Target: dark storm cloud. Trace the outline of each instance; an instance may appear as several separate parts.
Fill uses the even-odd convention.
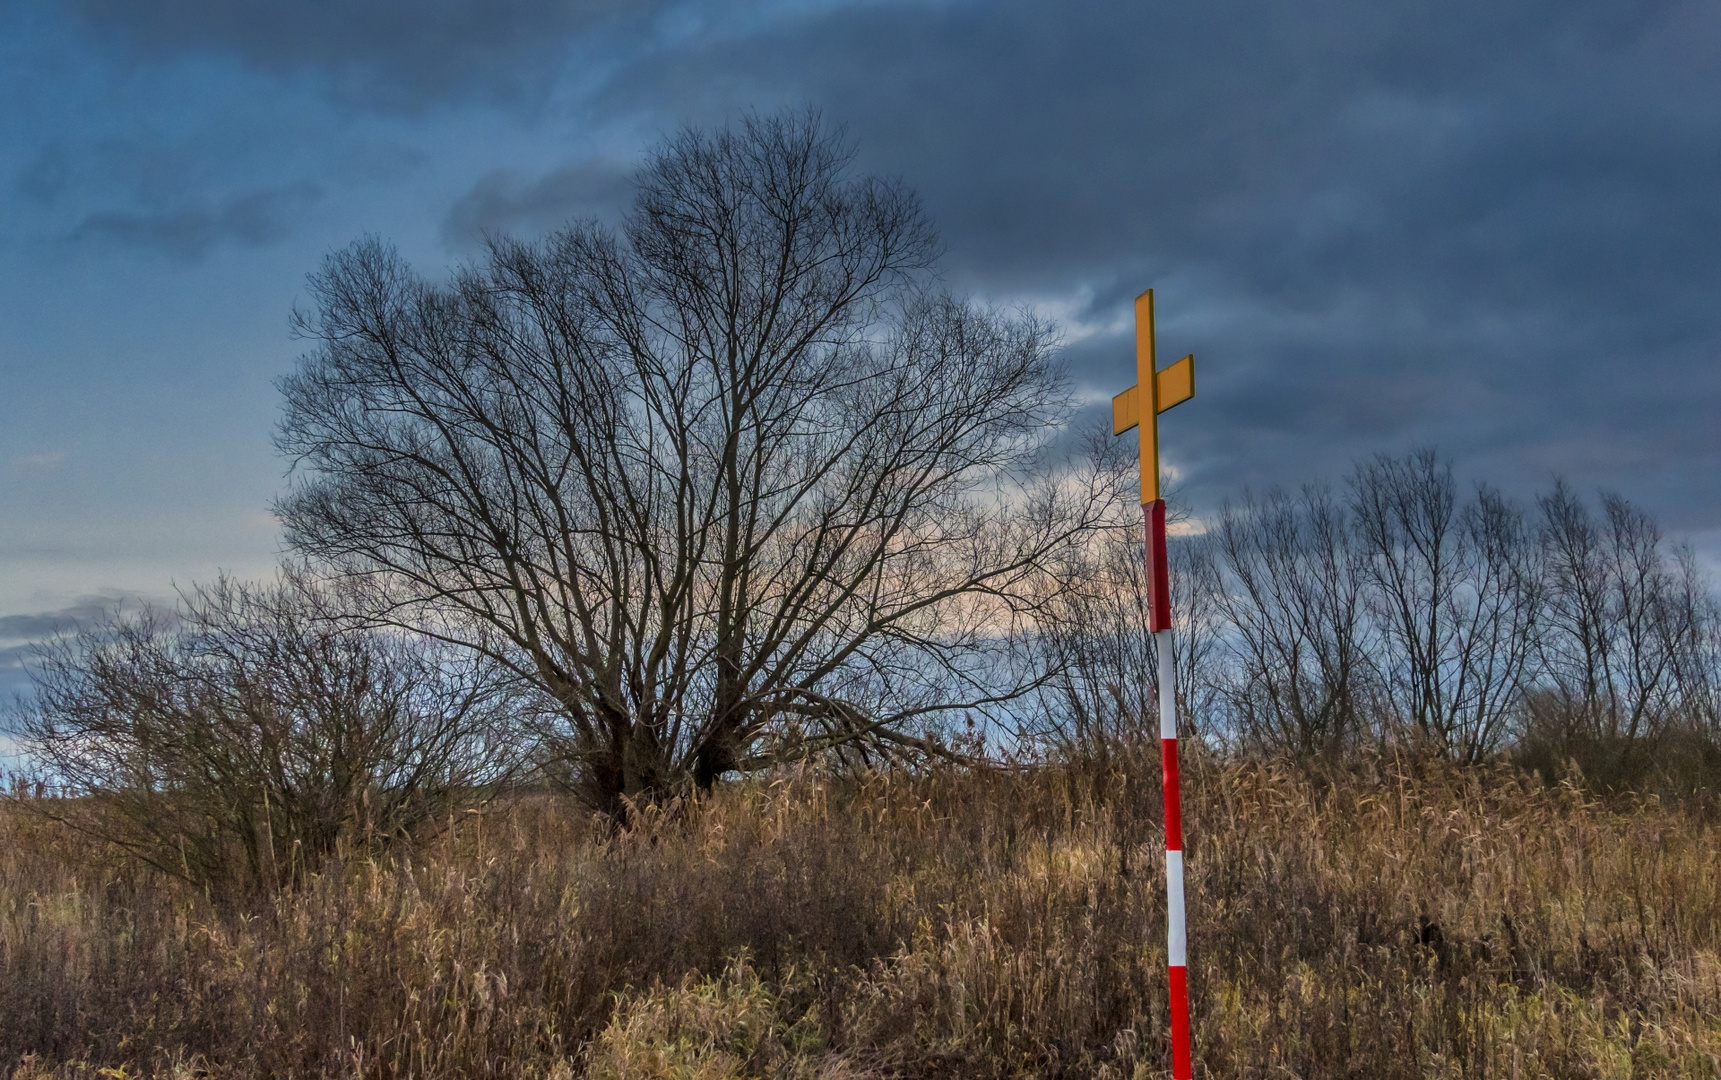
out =
[[[1121,318],[1140,286],[1159,288],[1163,351],[1202,357],[1200,404],[1167,419],[1170,459],[1189,464],[1203,493],[1342,470],[1355,456],[1432,440],[1507,483],[1565,471],[1644,494],[1689,526],[1721,526],[1721,436],[1710,418],[1721,401],[1721,200],[1721,6],[1677,0],[1451,0],[1384,5],[1368,0],[1216,0],[1200,4],[1140,4],[1108,0],[783,5],[675,4],[676,18],[729,20],[724,34],[653,35],[668,2],[538,0],[241,4],[180,0],[154,5],[75,0],[84,24],[144,57],[219,52],[265,71],[318,74],[349,100],[398,108],[476,97],[530,104],[580,46],[613,76],[580,119],[589,122],[721,123],[742,108],[813,105],[849,127],[865,168],[898,174],[921,192],[946,235],[952,284],[996,296],[1083,298],[1070,312],[1072,366],[1094,391],[1115,389],[1131,366]],[[493,170],[440,216],[444,243],[468,248],[488,229],[530,234],[626,204],[626,171],[600,159],[534,175]],[[92,215],[80,233],[193,255],[226,238],[254,242],[277,234],[294,210],[259,191],[255,207],[139,201],[168,211]],[[18,182],[37,199],[52,200],[65,171],[47,154]]]
[[[16,696],[28,694],[32,685],[29,670],[40,645],[61,634],[68,634],[118,614],[130,615],[152,607],[149,602],[133,594],[112,591],[82,597],[70,605],[53,611],[0,616],[0,711]],[[165,625],[172,625],[174,617],[171,604],[155,609],[155,616]],[[0,759],[4,759],[8,748],[0,738]]]
[[[430,103],[472,96],[508,100],[542,91],[566,57],[568,39],[591,30],[637,30],[663,4],[638,0],[447,0],[272,0],[266,3],[236,3],[231,0],[174,0],[145,4],[122,0],[76,0],[72,9],[91,32],[145,58],[200,52],[231,56],[256,69],[274,73],[315,72],[327,78],[339,97],[365,105],[412,110]]]
[[[17,646],[8,648],[0,648],[0,710],[4,710],[14,698],[27,692],[31,683],[26,664],[31,655],[31,646]],[[4,735],[0,733],[0,762],[10,754],[10,745]]]
[[[536,180],[528,180],[513,171],[499,170],[485,175],[451,207],[442,224],[443,241],[453,247],[471,247],[480,242],[486,233],[533,235],[553,230],[576,218],[611,216],[631,202],[631,169],[594,161],[556,170]]]
[[[264,244],[287,236],[303,213],[323,195],[317,184],[302,183],[246,193],[212,205],[184,206],[168,210],[141,213],[110,211],[88,215],[74,230],[72,239],[108,242],[155,249],[180,259],[196,259],[217,244],[228,241],[252,245]]]
[[[102,618],[118,610],[138,607],[139,601],[124,594],[112,593],[82,597],[72,604],[57,610],[46,612],[0,616],[0,642],[24,641],[29,642],[40,641]],[[3,655],[18,656],[20,648],[28,648],[28,645],[5,650]]]
[[[950,5],[929,11],[895,4],[848,10],[674,63],[654,61],[611,90],[617,105],[655,96],[674,112],[719,116],[758,99],[812,100],[851,126],[869,160],[904,174],[929,197],[962,256],[992,275],[1051,282],[1091,272],[1097,261],[1186,265],[1189,255],[1224,265],[1252,287],[1296,297],[1327,294],[1333,280],[1377,282],[1380,268],[1446,281],[1466,259],[1514,257],[1532,243],[1567,245],[1600,256],[1639,256],[1667,240],[1698,250],[1677,211],[1697,212],[1713,228],[1710,169],[1721,161],[1715,106],[1666,111],[1679,79],[1660,52],[1682,7],[1670,4],[1379,5],[1357,0],[1291,5],[1237,0],[1180,7],[1110,3]],[[1551,260],[1523,267],[1555,279],[1602,273]],[[1644,224],[1660,232],[1638,243]]]
[[[1357,454],[1436,440],[1460,457],[1537,482],[1558,469],[1653,488],[1711,524],[1721,524],[1721,440],[1710,417],[1721,398],[1721,201],[1721,8],[1693,2],[1377,3],[1366,0],[1222,0],[1200,5],[986,3],[937,6],[873,5],[806,17],[770,33],[640,68],[611,86],[609,102],[619,113],[651,99],[666,113],[720,121],[737,107],[814,101],[848,125],[868,166],[904,175],[944,227],[955,280],[991,292],[1088,293],[1077,320],[1113,321],[1142,284],[1159,286],[1162,343],[1169,357],[1193,350],[1203,357],[1200,418],[1168,417],[1175,458],[1199,463],[1209,491],[1342,469]],[[1109,389],[1129,368],[1127,340],[1099,335],[1070,350],[1078,373]]]

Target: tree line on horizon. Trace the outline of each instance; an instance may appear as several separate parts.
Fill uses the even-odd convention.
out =
[[[1553,774],[1574,764],[1606,782],[1643,782],[1676,749],[1713,767],[1721,730],[1721,605],[1689,546],[1669,542],[1652,516],[1618,494],[1602,492],[1592,503],[1559,478],[1527,508],[1484,483],[1464,495],[1449,462],[1427,448],[1360,461],[1338,489],[1325,482],[1246,495],[1171,544],[1181,720],[1213,748],[1306,761],[1334,761],[1357,749],[1398,747],[1473,765],[1508,752]],[[1156,700],[1157,673],[1146,637],[1140,537],[1121,533],[1097,551],[1093,578],[1106,586],[1071,594],[1065,616],[1047,623],[1061,671],[1040,711],[1045,737],[1069,749],[1139,736]]]

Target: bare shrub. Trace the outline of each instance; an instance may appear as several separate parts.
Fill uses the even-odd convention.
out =
[[[1697,568],[1693,554],[1687,546],[1678,550],[1681,605],[1689,604],[1695,610],[1694,629],[1678,656],[1681,711],[1693,732],[1714,746],[1721,747],[1721,600],[1716,597],[1703,573]]]
[[[1617,495],[1603,494],[1601,522],[1562,480],[1538,502],[1542,515],[1540,534],[1548,575],[1546,625],[1538,636],[1544,676],[1570,720],[1585,735],[1598,740],[1625,739],[1654,734],[1678,711],[1682,678],[1681,660],[1697,649],[1706,598],[1693,561],[1666,551],[1659,528],[1648,515]]]
[[[1536,521],[1487,484],[1462,499],[1450,465],[1431,449],[1358,463],[1342,500],[1320,485],[1245,497],[1171,545],[1181,727],[1214,748],[1330,765],[1367,746],[1411,746],[1472,765],[1506,751],[1549,778],[1580,774],[1598,787],[1650,786],[1685,791],[1709,782],[1721,749],[1721,607],[1690,548],[1668,544],[1651,516],[1618,496],[1603,495],[1596,515],[1562,481],[1537,501]],[[1036,618],[1032,638],[1048,676],[1031,702],[1015,710],[1027,742],[1067,760],[1094,759],[1153,734],[1158,660],[1147,635],[1139,523],[1119,510],[1098,538],[1074,549],[1064,576],[1073,584]]]
[[[26,753],[56,796],[29,805],[120,847],[159,870],[221,892],[282,884],[317,868],[333,853],[410,837],[506,778],[518,757],[509,730],[516,706],[482,662],[431,643],[355,626],[334,597],[302,574],[290,573],[273,585],[247,585],[228,579],[189,591],[172,615],[114,616],[41,648],[34,664],[35,692],[14,720]]]

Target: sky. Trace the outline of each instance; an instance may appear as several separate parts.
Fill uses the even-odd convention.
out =
[[[859,170],[897,176],[919,192],[942,233],[948,286],[981,302],[1030,306],[1058,321],[1086,411],[1097,417],[1132,379],[1131,298],[1155,287],[1162,359],[1196,353],[1198,397],[1163,420],[1164,457],[1197,515],[1250,488],[1340,477],[1359,457],[1435,443],[1459,469],[1527,501],[1559,474],[1582,490],[1622,492],[1714,561],[1721,548],[1721,74],[1721,3],[1701,2],[1272,0],[985,2],[882,0],[273,0],[0,0],[0,695],[23,686],[28,643],[116,603],[171,602],[174,589],[215,575],[266,576],[281,554],[270,501],[284,490],[286,464],[272,449],[278,378],[296,362],[288,317],[320,259],[366,233],[386,237],[429,274],[470,258],[486,229],[537,235],[573,217],[618,215],[641,155],[679,127],[722,125],[745,111],[812,107],[848,133]]]

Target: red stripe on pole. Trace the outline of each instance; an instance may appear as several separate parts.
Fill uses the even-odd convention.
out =
[[[1166,847],[1168,851],[1181,851],[1183,847],[1182,840],[1178,756],[1178,740],[1172,739],[1162,739],[1162,771],[1165,818]]]
[[[1147,537],[1149,628],[1154,633],[1170,628],[1171,618],[1169,575],[1167,552],[1165,506],[1164,500],[1154,500],[1144,507],[1147,519]]]
[[[1169,972],[1170,1005],[1172,1018],[1172,1045],[1173,1066],[1172,1075],[1175,1080],[1192,1080],[1192,1071],[1189,1026],[1189,1015],[1186,966],[1171,966]]]

